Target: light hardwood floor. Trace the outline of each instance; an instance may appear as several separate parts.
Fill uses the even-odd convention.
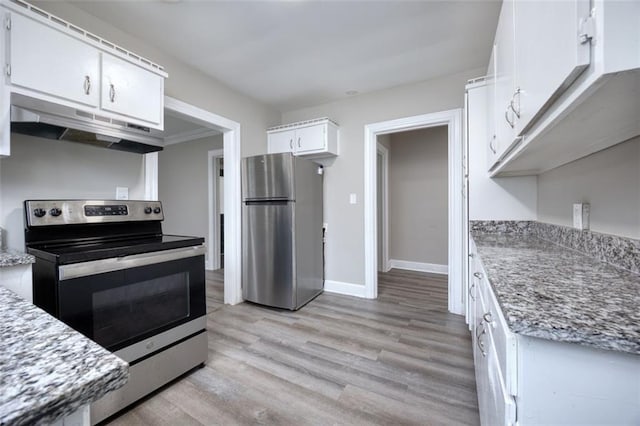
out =
[[[147,398],[112,421],[110,425],[231,425],[235,424],[314,425],[340,424],[349,425],[379,424],[384,425],[410,424],[435,425],[479,424],[477,401],[470,336],[463,318],[447,313],[447,280],[439,276],[407,271],[394,270],[379,275],[379,299],[369,300],[324,293],[297,312],[276,310],[245,303],[235,306],[224,306],[222,302],[222,272],[207,272],[209,359],[204,368],[196,370]]]

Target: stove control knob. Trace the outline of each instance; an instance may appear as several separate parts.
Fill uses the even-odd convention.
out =
[[[161,208],[159,207],[155,207],[153,211],[156,215],[157,214],[161,213]]]
[[[55,208],[50,209],[49,214],[50,212],[50,215],[55,217],[60,216],[62,212],[61,209],[57,208],[53,207]]]
[[[145,207],[144,212],[146,214],[151,214],[152,212],[152,208],[150,207]]]
[[[45,210],[41,208],[35,208],[33,212],[34,216],[38,217],[39,218],[44,217],[46,214],[46,210]]]

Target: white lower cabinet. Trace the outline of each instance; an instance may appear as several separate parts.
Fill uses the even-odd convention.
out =
[[[520,335],[510,331],[500,308],[473,241],[470,242],[469,300],[473,306],[469,308],[478,399],[481,424],[485,426],[506,425],[551,425],[562,424],[571,425],[600,424],[615,425],[640,424],[640,359],[637,355]]]

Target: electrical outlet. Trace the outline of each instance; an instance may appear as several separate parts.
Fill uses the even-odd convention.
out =
[[[116,187],[116,200],[128,200],[129,198],[129,188],[127,187]]]
[[[350,204],[357,204],[357,195],[355,193],[351,193],[350,196],[349,201],[350,199]]]
[[[574,228],[581,230],[588,230],[589,228],[590,205],[587,203],[574,203],[573,206],[573,224]]]

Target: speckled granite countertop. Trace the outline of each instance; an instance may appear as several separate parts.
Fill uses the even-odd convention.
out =
[[[25,264],[31,264],[35,262],[35,258],[33,255],[21,252],[9,250],[0,250],[0,267],[7,267]]]
[[[51,423],[72,413],[79,408],[124,385],[128,379],[128,364],[87,338],[33,305],[21,299],[8,289],[0,288],[0,425],[35,425]]]
[[[604,349],[640,354],[640,275],[625,270],[594,259],[581,253],[529,235],[473,233],[473,237],[486,272],[511,331],[524,335],[591,346]]]

